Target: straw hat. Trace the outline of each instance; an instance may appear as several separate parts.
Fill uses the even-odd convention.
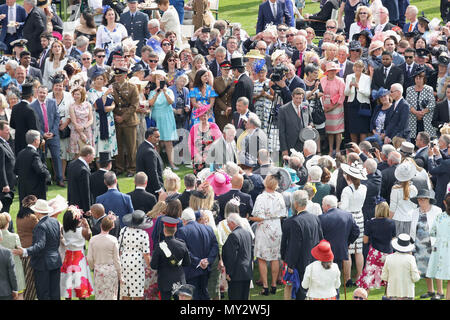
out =
[[[256,49],[252,49],[243,57],[247,58],[260,59],[265,59],[265,57],[258,52],[260,51]]]
[[[142,81],[137,77],[134,76],[130,78],[129,82],[136,85],[140,85],[142,87],[146,87],[149,81]]]
[[[368,52],[369,54],[375,50],[380,49],[378,48],[383,48],[384,44],[382,41],[377,40],[372,42],[370,43],[372,44],[370,44]]]
[[[405,233],[401,233],[396,238],[391,241],[392,246],[395,250],[403,253],[407,253],[412,251],[415,247],[413,241],[409,235]]]
[[[366,170],[361,163],[357,162],[354,162],[350,165],[343,163],[340,166],[341,168],[346,174],[358,179],[363,180],[367,180],[367,174]]]
[[[411,157],[415,155],[414,152],[414,146],[412,143],[405,141],[401,144],[400,148],[397,149],[397,151],[407,155]]]
[[[30,209],[37,213],[46,214],[51,214],[54,210],[54,209],[50,207],[47,201],[42,199],[38,199],[34,205],[30,207]]]
[[[340,69],[339,65],[331,61],[329,62],[327,62],[325,70],[324,75],[327,75],[328,72],[333,70],[337,71],[341,70]]]
[[[411,180],[416,174],[416,167],[409,161],[405,161],[397,166],[394,173],[396,179],[400,182],[405,182]]]
[[[321,240],[318,245],[315,246],[311,251],[312,256],[319,261],[325,262],[329,262],[334,260],[334,255],[332,251],[330,243],[326,240]]]

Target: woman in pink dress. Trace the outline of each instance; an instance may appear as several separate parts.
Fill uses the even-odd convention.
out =
[[[69,112],[71,121],[69,125],[71,129],[69,147],[69,152],[75,155],[77,158],[81,148],[85,145],[89,145],[94,146],[92,125],[93,123],[93,116],[92,107],[90,103],[86,101],[86,90],[82,87],[75,87],[72,91],[74,102],[69,108]]]
[[[336,149],[336,154],[340,154],[340,147],[342,140],[342,132],[344,132],[344,110],[343,105],[345,98],[344,89],[345,91],[345,84],[343,80],[335,75],[339,70],[339,66],[333,62],[327,62],[326,67],[325,76],[321,78],[320,82],[323,89],[322,103],[324,108],[326,119],[325,128],[328,136],[329,148],[329,155],[332,156],[333,152],[333,143],[335,142]]]

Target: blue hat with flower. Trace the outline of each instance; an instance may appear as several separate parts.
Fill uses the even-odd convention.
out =
[[[390,91],[382,87],[381,87],[377,90],[372,90],[372,96],[374,100],[376,100],[384,96],[389,94],[390,92]]]
[[[263,59],[258,59],[260,60],[256,60],[253,64],[253,70],[255,73],[259,73],[263,68],[265,65],[265,60]]]

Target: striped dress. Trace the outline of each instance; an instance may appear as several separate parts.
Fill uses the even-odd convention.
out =
[[[332,80],[328,80],[327,76],[321,77],[321,85],[323,89],[323,94],[322,101],[324,109],[334,103],[338,103],[338,107],[328,112],[325,111],[326,120],[325,127],[326,133],[331,134],[335,134],[344,132],[344,110],[343,105],[345,98],[344,89],[345,91],[345,85],[344,81],[340,77],[336,77]]]

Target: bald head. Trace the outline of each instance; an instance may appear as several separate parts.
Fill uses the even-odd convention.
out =
[[[90,209],[92,215],[94,219],[98,219],[102,217],[105,213],[105,210],[103,205],[98,203],[94,204],[93,204]]]
[[[243,184],[244,179],[242,175],[240,174],[236,174],[232,177],[231,182],[231,184],[233,189],[241,189]]]

